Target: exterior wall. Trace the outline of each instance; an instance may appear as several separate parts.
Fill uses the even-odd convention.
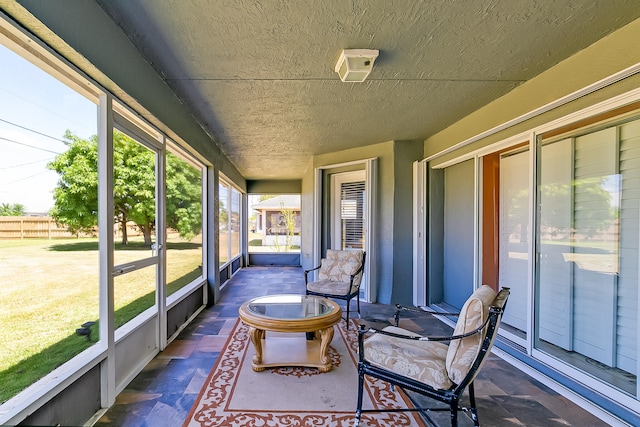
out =
[[[313,259],[314,241],[313,243],[314,229],[313,219],[314,215],[314,167],[312,158],[309,163],[301,182],[301,234],[302,238],[300,244],[300,263],[303,269],[310,269],[316,267],[313,263]]]
[[[394,218],[393,243],[394,262],[393,281],[394,285],[392,291],[391,302],[412,305],[413,301],[413,289],[411,285],[413,281],[413,248],[412,244],[413,238],[413,174],[411,164],[422,156],[422,147],[419,142],[399,141],[394,146],[394,159],[395,189],[393,197]]]
[[[520,86],[508,94],[471,114],[424,141],[424,156],[428,158],[442,151],[561,98],[640,62],[640,51],[635,47],[640,37],[640,20],[637,20]],[[640,86],[640,76],[635,75],[541,115],[510,127],[505,130],[478,140],[448,155],[443,156],[442,161],[463,154],[552,120]]]

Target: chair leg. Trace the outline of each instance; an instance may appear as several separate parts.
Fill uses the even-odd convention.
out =
[[[359,315],[360,313],[360,295],[358,291],[357,298],[357,311]]]
[[[474,386],[473,382],[471,382],[468,387],[470,402],[470,407],[471,417],[474,424],[474,426],[478,427],[480,425],[477,413],[477,409],[476,405],[475,396]]]
[[[347,299],[346,302],[346,328],[348,331],[349,327],[349,323],[350,305],[350,300]]]
[[[451,415],[450,413],[451,423],[451,427],[457,427],[458,425],[457,421],[458,413],[458,409],[459,403],[457,399],[456,399],[451,402],[450,403]]]
[[[354,427],[358,427],[361,418],[362,410],[363,397],[364,379],[364,374],[361,372],[359,372],[358,385],[358,393],[357,400],[356,417]]]

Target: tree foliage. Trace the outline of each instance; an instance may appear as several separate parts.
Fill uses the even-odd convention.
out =
[[[50,214],[57,222],[65,224],[71,232],[92,232],[98,224],[98,172],[97,137],[93,136],[88,140],[80,138],[67,131],[64,137],[68,149],[53,160],[48,167],[58,173],[59,180],[54,192],[54,206]],[[130,221],[134,222],[142,233],[146,244],[151,244],[151,236],[155,229],[156,206],[155,169],[155,154],[121,132],[114,131],[114,178],[114,221],[122,225]],[[166,169],[166,188],[167,226],[176,229],[183,238],[189,239],[200,233],[202,227],[201,182],[200,171],[173,155],[168,153]],[[127,227],[122,227],[122,244],[128,244]]]
[[[24,216],[26,211],[24,205],[17,203],[16,204],[2,203],[0,206],[0,216]]]
[[[91,233],[97,225],[98,193],[97,160],[97,137],[93,136],[90,140],[81,139],[67,131],[64,136],[65,145],[69,148],[58,156],[46,166],[59,174],[59,179],[53,194],[54,198],[54,206],[49,213],[57,222],[64,224],[70,232],[75,233],[82,232]]]
[[[187,164],[176,156],[168,152],[166,167],[166,200],[167,226],[178,231],[181,237],[190,240],[202,231],[202,176],[200,170]]]

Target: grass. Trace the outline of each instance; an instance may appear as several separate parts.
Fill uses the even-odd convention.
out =
[[[3,308],[0,313],[0,402],[4,402],[32,383],[95,343],[98,338],[98,323],[92,327],[92,342],[74,332],[86,321],[98,321],[99,270],[98,245],[97,239],[68,239],[60,240],[26,239],[0,241],[0,302]],[[122,325],[155,303],[155,267],[148,267],[137,271],[114,278],[115,314],[116,327]],[[199,242],[182,242],[172,239],[167,245],[167,293],[171,294],[200,275],[201,247]],[[139,242],[134,241],[127,246],[116,245],[116,263],[124,263],[150,255],[150,250]]]

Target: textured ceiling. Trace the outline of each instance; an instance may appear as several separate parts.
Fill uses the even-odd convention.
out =
[[[605,2],[541,0],[466,1],[438,0],[363,1],[355,0],[96,0],[179,97],[201,125],[247,179],[298,179],[303,175],[311,156],[393,140],[423,140],[640,16],[637,1],[610,0]],[[365,83],[342,83],[333,69],[343,48],[368,48],[381,50],[372,72]]]

